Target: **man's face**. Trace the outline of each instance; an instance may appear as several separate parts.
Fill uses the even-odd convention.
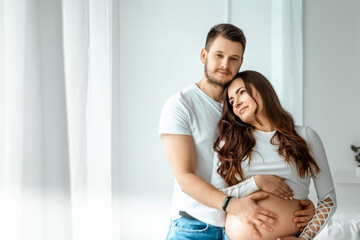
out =
[[[201,59],[205,66],[205,75],[207,78],[209,83],[220,86],[224,86],[233,79],[235,75],[238,71],[242,63],[243,57],[243,47],[241,43],[228,40],[221,36],[218,36],[214,41],[210,47],[209,52],[203,49],[201,53]]]

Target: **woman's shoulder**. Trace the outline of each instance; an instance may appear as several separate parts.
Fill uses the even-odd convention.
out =
[[[295,130],[303,139],[307,141],[307,139],[310,139],[315,136],[319,136],[318,135],[315,130],[308,126],[296,125],[295,126]]]

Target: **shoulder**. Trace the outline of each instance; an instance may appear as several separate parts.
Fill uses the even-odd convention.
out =
[[[312,128],[308,126],[305,126],[295,125],[295,131],[307,142],[311,142],[311,141],[316,139],[320,139],[319,136],[316,131]]]
[[[165,105],[165,106],[172,107],[182,107],[186,106],[189,101],[196,96],[196,92],[194,86],[194,84],[193,84],[181,90],[166,100]]]

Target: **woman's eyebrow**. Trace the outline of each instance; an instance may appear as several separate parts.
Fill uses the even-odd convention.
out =
[[[237,89],[235,93],[236,94],[242,89],[240,88],[244,88],[245,87],[241,87]],[[231,98],[230,96],[229,101],[234,98],[232,96]]]

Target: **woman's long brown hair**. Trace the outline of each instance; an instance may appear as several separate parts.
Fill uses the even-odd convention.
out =
[[[245,71],[237,74],[234,79],[240,78],[244,81],[245,87],[249,95],[257,102],[253,96],[252,87],[257,91],[262,99],[265,115],[277,130],[271,140],[272,145],[278,145],[278,153],[283,156],[286,163],[289,164],[293,163],[297,168],[299,177],[304,178],[309,174],[313,176],[321,171],[310,153],[306,141],[296,133],[293,118],[288,112],[284,110],[270,82],[261,74],[255,71]],[[214,145],[214,149],[218,154],[220,163],[217,171],[227,184],[232,185],[239,183],[238,176],[243,182],[244,178],[241,165],[244,160],[251,164],[251,156],[252,150],[256,143],[253,132],[254,127],[241,121],[234,113],[229,102],[228,91],[229,83],[225,88],[223,98],[224,104],[220,121],[218,125],[219,135]],[[257,115],[258,105],[255,113]],[[262,123],[256,118],[260,124]]]

